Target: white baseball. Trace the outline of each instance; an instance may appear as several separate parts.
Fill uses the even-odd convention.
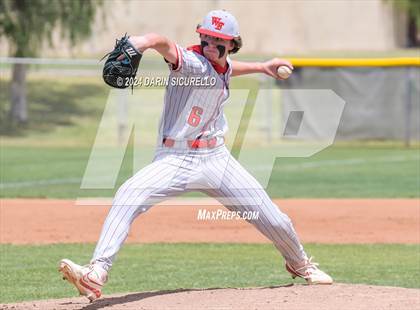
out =
[[[292,73],[292,70],[287,66],[286,66],[282,65],[284,66],[279,66],[277,70],[278,75],[283,79],[287,79]]]

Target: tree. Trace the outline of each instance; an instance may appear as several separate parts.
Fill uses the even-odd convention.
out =
[[[392,2],[397,8],[406,12],[408,17],[408,25],[409,46],[418,46],[420,39],[419,40],[420,18],[420,0],[387,0]]]
[[[9,44],[10,48],[10,55],[17,57],[34,57],[38,55],[44,42],[48,42],[52,47],[52,34],[59,27],[63,39],[67,39],[74,45],[86,38],[91,34],[91,26],[98,9],[102,4],[102,0],[0,0],[0,36],[5,37]],[[9,113],[11,121],[18,124],[26,123],[28,119],[26,92],[26,65],[22,64],[14,64],[12,71],[12,80],[10,88],[11,100]]]

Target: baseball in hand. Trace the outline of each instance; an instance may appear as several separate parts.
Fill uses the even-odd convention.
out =
[[[279,66],[277,70],[277,74],[283,79],[287,79],[292,73],[292,70],[287,66],[286,66],[282,65],[284,66]]]

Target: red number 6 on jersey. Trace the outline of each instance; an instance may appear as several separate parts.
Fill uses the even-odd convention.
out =
[[[203,112],[203,110],[202,108],[197,106],[193,106],[190,114],[188,118],[188,124],[194,127],[197,127],[201,120],[201,116]]]

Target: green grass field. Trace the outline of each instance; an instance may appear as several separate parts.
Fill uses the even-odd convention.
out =
[[[362,197],[383,198],[420,197],[419,168],[420,155],[418,149],[407,149],[381,146],[361,147],[333,146],[310,158],[278,158],[275,164],[268,187],[268,191],[271,197],[280,198],[323,197],[327,198]],[[90,148],[69,148],[8,146],[2,147],[1,158],[2,183],[1,197],[33,197],[56,198],[70,198],[100,196],[112,196],[118,186],[132,174],[132,151],[127,151],[115,188],[106,190],[81,190],[80,185],[90,152]],[[258,163],[258,153],[254,156],[256,166]]]
[[[67,78],[55,79],[47,78],[29,78],[28,89],[30,121],[26,126],[18,128],[7,122],[8,96],[7,83],[0,79],[0,167],[1,173],[0,198],[24,197],[61,198],[74,199],[78,197],[111,197],[121,183],[133,174],[133,146],[128,147],[114,188],[101,190],[81,190],[80,186],[108,95],[108,90],[99,79],[85,78]],[[122,249],[104,293],[184,288],[269,286],[290,283],[290,278],[284,269],[282,259],[271,245],[217,244],[151,244],[147,245],[127,245]],[[277,158],[267,189],[272,198],[420,198],[420,149],[418,145],[405,149],[400,142],[354,142],[350,143],[338,143],[309,158]],[[76,291],[61,279],[56,269],[59,258],[68,257],[80,263],[88,263],[94,245],[58,244],[41,246],[0,245],[0,302],[8,302],[46,298],[76,296]],[[419,288],[420,245],[320,245],[308,244],[306,248],[338,282],[384,285]],[[262,149],[254,150],[250,149],[248,154],[253,158],[252,166],[259,166]],[[237,87],[254,87],[254,81],[245,79],[235,82]],[[147,119],[150,133],[156,131],[158,119]],[[232,114],[233,123],[240,117],[233,111],[227,111]]]
[[[49,78],[29,80],[28,93],[31,121],[26,127],[17,129],[4,121],[0,127],[1,139],[1,197],[32,197],[73,198],[87,196],[112,196],[118,186],[133,173],[133,150],[129,147],[121,168],[118,180],[113,189],[103,190],[80,190],[80,185],[103,112],[108,94],[108,89],[103,87],[98,79],[86,78],[63,78],[53,83]],[[380,143],[367,145],[359,142],[352,145],[337,144],[309,158],[277,158],[267,189],[272,197],[419,197],[419,168],[420,150],[418,146],[407,149],[398,144]],[[154,144],[159,113],[162,106],[157,105],[155,111],[150,111],[155,117],[146,124],[146,136],[150,136],[148,147]],[[254,89],[255,81],[251,79],[240,79],[232,86]],[[251,167],[259,164],[261,149],[254,150],[248,149],[249,155],[253,160]],[[7,108],[7,92],[1,92],[0,97],[0,109],[4,118]],[[233,124],[241,116],[237,111],[227,109]],[[148,161],[143,161],[141,165],[146,165]]]
[[[112,196],[120,184],[133,174],[133,147],[128,147],[114,188],[102,190],[80,190],[80,186],[93,144],[98,130],[109,92],[100,79],[88,77],[77,78],[69,77],[52,80],[48,77],[28,79],[28,96],[30,111],[30,122],[24,128],[17,128],[5,121],[8,102],[7,83],[2,83],[5,91],[0,93],[0,115],[3,120],[0,124],[1,144],[1,170],[0,197],[25,197],[70,198],[100,196]],[[403,148],[401,144],[384,142],[369,144],[356,142],[351,144],[336,144],[309,158],[278,158],[274,166],[267,188],[271,197],[384,197],[419,197],[420,149],[418,145],[410,148]],[[150,151],[155,143],[161,103],[146,111],[150,117],[145,117],[142,133],[142,137],[147,137],[145,148]],[[269,152],[270,148],[249,149],[244,150],[252,160],[247,168],[252,171],[254,166],[260,165],[261,152]],[[239,79],[233,81],[232,88],[254,89],[257,85],[255,79]],[[238,124],[241,114],[233,104],[226,112],[231,128]],[[257,139],[265,139],[264,132],[256,129]],[[228,140],[233,141],[236,133],[232,128]],[[142,167],[148,163],[149,159],[140,160]],[[259,176],[257,171],[254,175]]]
[[[122,249],[110,275],[110,279],[103,293],[131,292],[183,288],[244,287],[280,285],[293,282],[284,268],[282,259],[273,246],[260,244],[150,244],[148,245],[127,245]],[[420,247],[416,245],[330,245],[308,244],[305,249],[320,262],[323,268],[332,275],[337,282],[420,288],[420,282],[418,278],[419,258]],[[25,300],[77,296],[75,289],[61,279],[56,269],[57,263],[64,255],[81,263],[87,263],[93,250],[93,245],[67,244],[68,245],[23,246],[1,245],[0,302],[4,303]],[[300,278],[296,283],[305,283]]]

